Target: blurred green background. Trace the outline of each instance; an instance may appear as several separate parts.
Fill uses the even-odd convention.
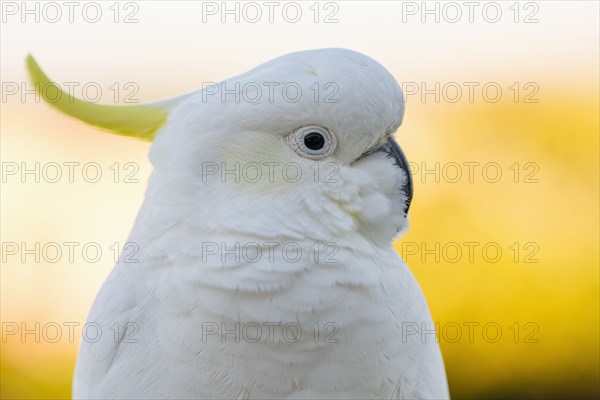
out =
[[[134,82],[139,89],[134,98],[148,102],[183,93],[243,71],[263,61],[289,51],[320,47],[348,47],[372,56],[386,66],[404,87],[407,100],[405,122],[396,135],[413,167],[415,188],[410,231],[394,244],[423,287],[436,322],[453,398],[599,398],[599,167],[598,2],[537,2],[536,22],[524,24],[522,19],[536,9],[517,2],[519,21],[515,23],[512,2],[501,3],[503,19],[491,24],[476,13],[474,22],[425,19],[409,13],[400,2],[337,2],[336,24],[315,23],[311,16],[293,24],[282,21],[252,23],[203,19],[200,2],[137,2],[137,24],[115,23],[108,3],[102,6],[106,17],[94,24],[76,17],[74,23],[25,20],[4,13],[0,42],[2,79],[1,154],[3,163],[98,163],[107,176],[94,184],[79,178],[52,183],[11,176],[2,181],[1,242],[34,243],[98,242],[104,252],[97,262],[87,262],[77,255],[72,263],[64,256],[56,263],[3,254],[1,272],[1,398],[69,398],[79,333],[94,296],[114,264],[113,243],[124,244],[140,205],[151,168],[146,156],[150,145],[100,132],[65,117],[30,97],[22,98],[25,55],[31,51],[56,82],[97,82],[104,91],[101,102],[114,102],[111,86]],[[137,183],[114,182],[110,166],[138,165]],[[503,90],[500,97],[481,91],[488,82]],[[471,100],[465,82],[477,82]],[[22,328],[39,331],[39,339],[32,332],[21,338]],[[20,88],[16,95],[7,95],[12,82]],[[454,102],[456,85],[462,89],[462,97]],[[75,324],[73,340],[69,336],[68,324]],[[61,327],[59,339],[53,340],[56,325]],[[421,89],[436,89],[439,99]],[[122,12],[132,12],[119,2]]]

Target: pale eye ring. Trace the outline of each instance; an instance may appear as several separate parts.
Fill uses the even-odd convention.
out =
[[[315,160],[321,160],[333,154],[337,145],[337,141],[334,135],[327,129],[316,125],[311,125],[302,127],[287,135],[285,139],[290,148],[299,155],[303,157]]]

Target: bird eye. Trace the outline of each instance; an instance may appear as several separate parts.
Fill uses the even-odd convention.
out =
[[[337,142],[335,136],[328,130],[322,127],[313,125],[302,127],[291,133],[285,138],[290,148],[296,152],[300,156],[316,160],[324,159],[332,154],[337,146]]]
[[[309,132],[304,138],[304,142],[305,146],[311,150],[315,150],[314,151],[322,149],[325,144],[325,139],[321,133],[317,132]]]

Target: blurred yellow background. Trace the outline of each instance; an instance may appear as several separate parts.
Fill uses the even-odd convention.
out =
[[[62,20],[49,22],[56,15],[39,2],[40,22],[18,10],[21,2],[2,3],[1,50],[2,107],[0,120],[3,175],[1,198],[2,265],[1,270],[1,398],[68,398],[79,333],[96,292],[113,266],[115,249],[125,244],[151,172],[147,158],[148,144],[103,133],[66,117],[24,93],[26,53],[31,52],[56,82],[95,82],[102,90],[101,103],[111,103],[118,87],[118,102],[123,102],[132,81],[139,90],[132,97],[143,102],[170,97],[241,72],[277,55],[306,48],[346,47],[368,54],[386,66],[404,87],[407,100],[405,122],[396,135],[414,169],[415,195],[411,209],[411,230],[394,244],[422,285],[437,324],[453,398],[599,398],[599,10],[597,2],[542,1],[497,3],[503,15],[496,23],[481,12],[489,2],[480,2],[469,23],[466,6],[458,1],[463,17],[455,23],[447,3],[438,3],[439,16],[423,14],[422,2],[319,2],[319,21],[315,23],[313,3],[299,3],[305,17],[292,24],[276,13],[273,21],[220,20],[220,15],[204,15],[202,2],[118,2],[118,22],[111,2],[100,5],[104,17],[92,24],[76,10],[71,24],[64,6]],[[34,255],[13,254],[12,243],[30,249],[46,247],[47,253],[37,262]],[[83,179],[81,169],[98,167],[104,175],[94,184]],[[21,176],[21,168],[34,168],[36,162],[47,168],[37,183],[33,174]],[[63,178],[53,184],[53,162],[62,166]],[[79,242],[70,261],[64,242]],[[59,243],[64,253],[54,262],[55,253],[51,243]],[[75,162],[72,184],[66,175],[69,162]],[[323,24],[323,19],[333,11],[337,22]],[[139,22],[122,23],[131,13]],[[86,257],[81,247],[93,243]],[[455,102],[457,86],[463,95]],[[125,179],[130,172],[138,183]]]

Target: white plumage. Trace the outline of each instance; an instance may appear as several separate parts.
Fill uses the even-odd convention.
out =
[[[404,110],[402,93],[395,79],[377,62],[359,53],[341,49],[325,49],[287,54],[224,82],[223,88],[244,88],[239,102],[233,96],[209,95],[200,91],[158,104],[170,111],[155,139],[149,156],[155,169],[129,241],[139,244],[138,263],[119,262],[99,293],[87,321],[99,324],[106,333],[115,322],[128,329],[117,339],[107,333],[96,343],[82,341],[73,386],[74,398],[333,398],[434,399],[449,398],[440,348],[432,336],[407,335],[406,325],[433,327],[427,304],[415,279],[389,242],[408,226],[404,213],[410,198],[405,189],[408,171],[382,151],[371,152],[400,126]],[[336,137],[334,154],[317,161],[290,147],[286,137],[306,125],[322,127]],[[281,97],[279,90],[288,82],[303,88],[297,102]],[[292,183],[293,170],[283,171],[286,164],[301,172],[298,180]],[[316,85],[321,91],[317,97],[310,87]],[[262,178],[253,180],[259,170]]]

